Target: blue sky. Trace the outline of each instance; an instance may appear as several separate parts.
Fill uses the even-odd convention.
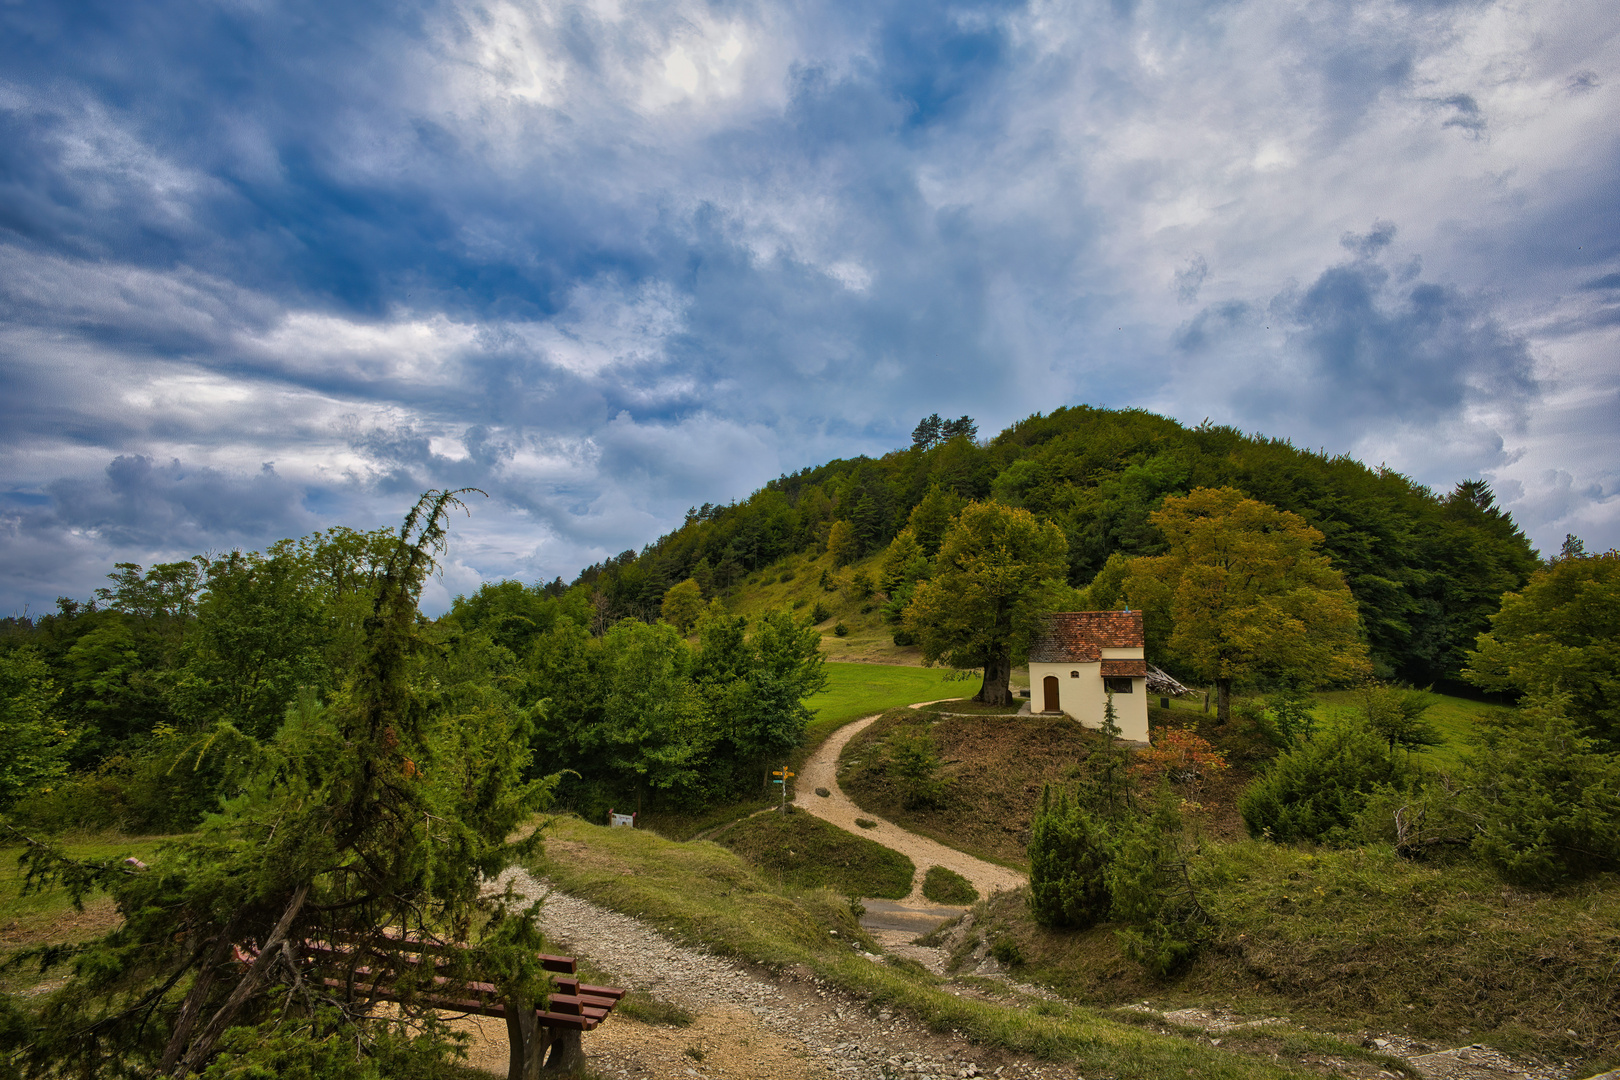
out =
[[[0,608],[48,610],[58,595],[87,596],[116,559],[143,563],[266,543],[333,524],[391,525],[422,488],[474,484],[490,494],[460,526],[430,607],[489,578],[548,579],[657,537],[694,504],[738,498],[785,470],[903,445],[923,414],[974,415],[983,433],[1067,403],[1148,407],[1194,424],[1206,418],[1391,466],[1437,488],[1483,476],[1543,550],[1573,531],[1595,550],[1620,544],[1620,15],[1613,3],[1154,3],[508,2],[278,3],[271,0],[0,5]]]

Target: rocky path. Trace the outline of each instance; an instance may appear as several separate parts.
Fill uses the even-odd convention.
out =
[[[524,896],[546,896],[541,918],[546,935],[560,949],[587,956],[621,986],[648,991],[695,1013],[695,1023],[685,1028],[647,1025],[617,1015],[584,1038],[592,1073],[605,1078],[692,1077],[714,1080],[878,1080],[895,1077],[919,1080],[982,1076],[1055,1080],[1077,1077],[1073,1069],[996,1053],[947,1034],[937,1034],[885,1008],[871,1008],[801,970],[772,978],[743,965],[673,941],[641,921],[555,891],[519,870],[505,876]],[[506,1040],[503,1022],[473,1018],[462,1022],[474,1035],[470,1064],[499,1075],[506,1070]]]

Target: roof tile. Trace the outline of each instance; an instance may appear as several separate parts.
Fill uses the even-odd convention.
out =
[[[1039,663],[1088,663],[1100,660],[1102,648],[1141,648],[1144,644],[1142,616],[1141,611],[1092,611],[1056,613],[1049,617],[1047,631],[1031,648],[1030,660]]]

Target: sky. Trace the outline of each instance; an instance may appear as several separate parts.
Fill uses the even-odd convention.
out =
[[[738,499],[785,471],[904,446],[923,415],[974,416],[983,435],[1066,404],[1149,408],[1195,426],[1204,419],[1389,466],[1439,490],[1482,477],[1544,553],[1573,532],[1593,551],[1620,545],[1620,6],[1609,0],[1270,2],[1010,2],[517,0],[0,2],[0,615],[50,611],[59,595],[87,598],[116,561],[150,563],[264,545],[321,528],[394,525],[425,488],[478,486],[425,607],[494,579],[547,580],[656,539],[698,504]]]

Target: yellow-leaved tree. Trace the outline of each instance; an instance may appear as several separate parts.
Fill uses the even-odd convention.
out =
[[[1133,559],[1124,590],[1130,603],[1144,611],[1149,622],[1169,618],[1168,650],[1216,686],[1220,722],[1229,720],[1231,684],[1290,675],[1308,686],[1341,683],[1366,675],[1370,668],[1356,604],[1341,574],[1318,549],[1324,536],[1298,516],[1245,496],[1240,490],[1199,488],[1182,497],[1171,496],[1149,518],[1169,543],[1166,555]]]

